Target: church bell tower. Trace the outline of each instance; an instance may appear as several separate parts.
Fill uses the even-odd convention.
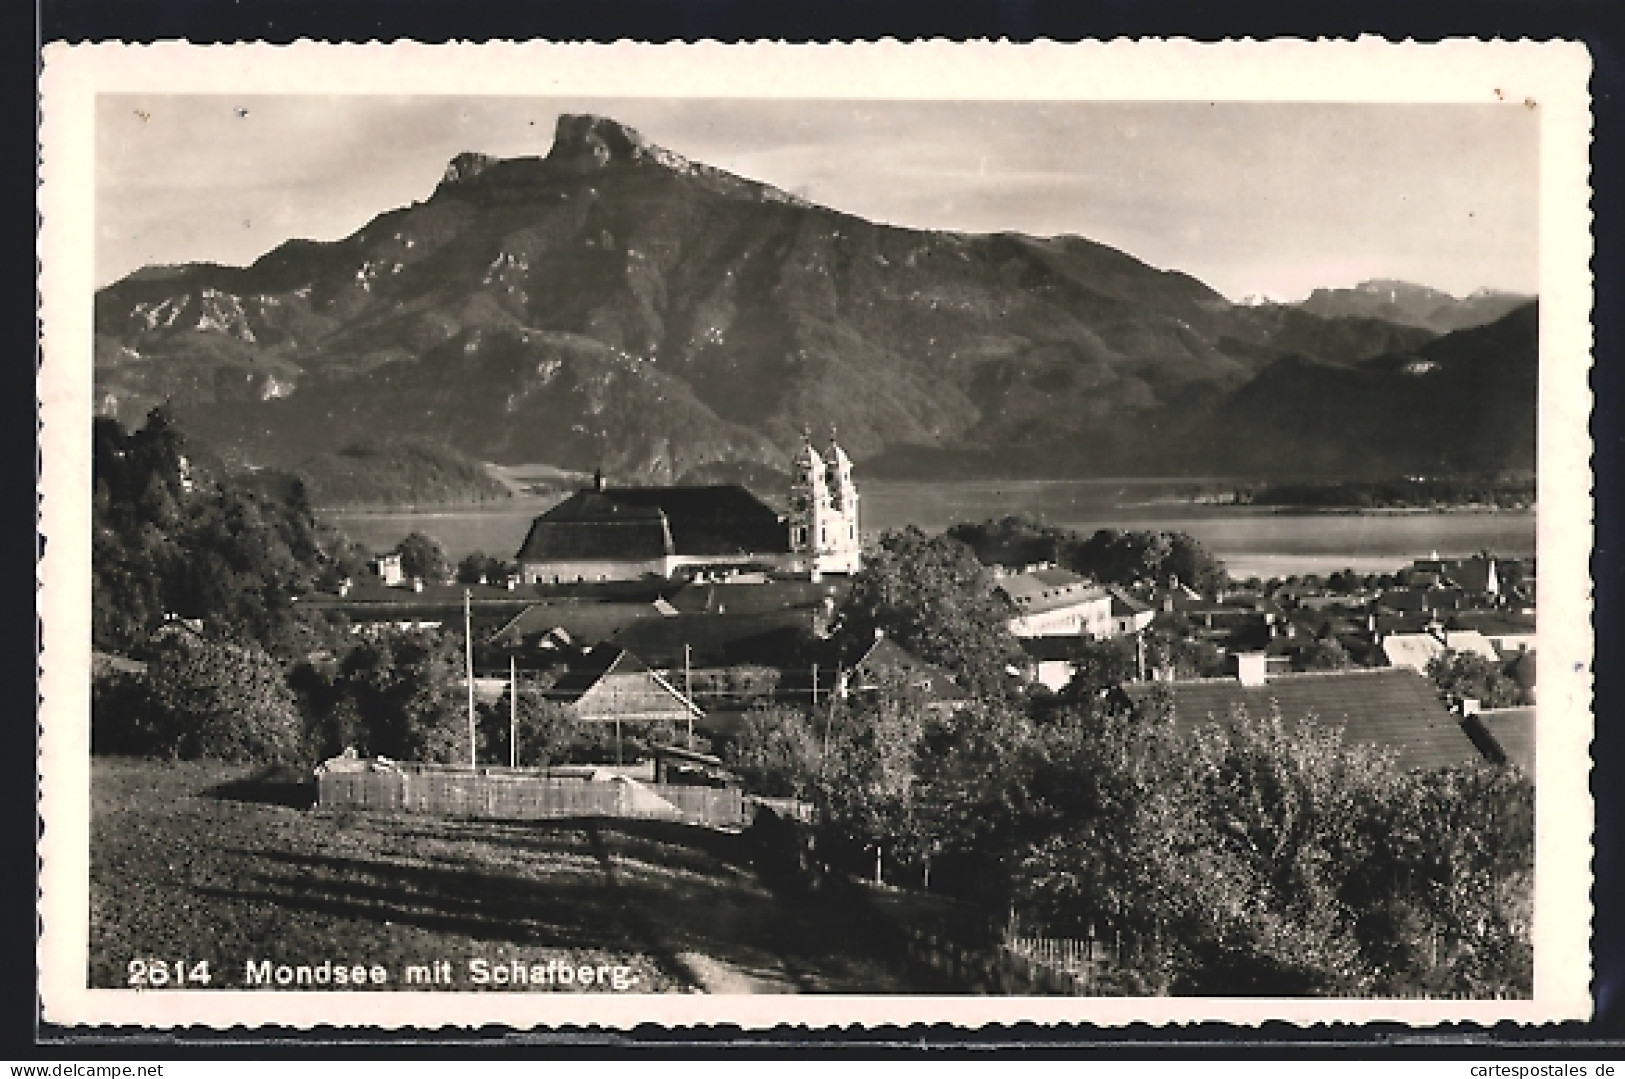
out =
[[[826,467],[826,482],[829,494],[830,514],[827,539],[821,552],[824,562],[822,571],[849,574],[859,571],[861,561],[858,510],[858,493],[852,478],[852,465],[849,458],[837,443],[835,429],[831,427]]]
[[[809,572],[818,569],[819,537],[821,528],[827,533],[830,509],[827,469],[822,457],[812,445],[810,434],[804,430],[802,444],[793,459],[788,519],[790,550]]]
[[[810,434],[804,431],[802,444],[793,459],[788,521],[790,549],[798,565],[816,578],[824,573],[854,573],[860,568],[860,547],[858,517],[858,495],[852,479],[851,461],[835,441],[833,429],[827,451],[821,454],[813,445]]]

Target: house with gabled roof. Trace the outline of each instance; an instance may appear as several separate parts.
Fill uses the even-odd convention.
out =
[[[970,696],[958,684],[950,672],[911,653],[886,636],[877,632],[875,639],[860,655],[842,670],[837,692],[842,697],[856,693],[872,693],[889,684],[901,683],[923,694],[929,707],[952,709],[969,702]]]
[[[551,689],[550,696],[570,710],[577,719],[589,722],[686,722],[703,718],[704,712],[669,681],[630,652],[612,645],[602,645],[589,652],[579,663],[573,664]]]
[[[1108,590],[1073,572],[1059,568],[1045,568],[1000,577],[994,588],[1007,599],[1014,612],[1009,621],[1010,633],[1019,638],[1063,636],[1110,637],[1113,631],[1113,596]]]

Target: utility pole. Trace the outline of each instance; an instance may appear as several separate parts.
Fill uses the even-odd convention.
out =
[[[467,689],[467,702],[470,769],[477,768],[477,730],[475,710],[474,664],[471,627],[471,594],[469,589],[465,587],[464,594],[466,675]]]
[[[818,702],[818,663],[814,661],[811,668],[811,706],[816,709]]]
[[[517,769],[518,765],[517,743],[518,723],[517,692],[517,677],[516,656],[510,654],[510,744],[509,763],[511,768]]]
[[[687,729],[687,740],[685,748],[693,749],[694,745],[693,730],[693,695],[691,677],[691,650],[689,644],[684,642],[684,694],[686,699]]]

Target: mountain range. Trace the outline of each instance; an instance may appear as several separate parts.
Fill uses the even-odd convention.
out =
[[[95,300],[97,407],[128,422],[167,399],[183,427],[238,462],[287,468],[355,444],[440,443],[479,461],[537,462],[646,482],[784,467],[803,430],[837,427],[843,444],[869,475],[1331,473],[1532,469],[1537,357],[1533,298],[1486,293],[1463,298],[1390,281],[1315,293],[1302,304],[1234,304],[1200,281],[1084,238],[921,231],[872,222],[684,158],[601,116],[562,116],[545,158],[455,157],[427,200],[386,212],[338,242],[288,241],[246,268],[205,264],[145,268],[99,291]]]

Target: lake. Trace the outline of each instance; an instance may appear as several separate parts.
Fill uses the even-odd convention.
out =
[[[1390,572],[1417,557],[1467,555],[1487,548],[1508,557],[1534,554],[1536,514],[1532,511],[1317,513],[1282,512],[1274,508],[1201,504],[1187,500],[1194,488],[1220,485],[1223,481],[1104,479],[1098,480],[913,482],[872,480],[860,484],[863,531],[875,534],[911,523],[929,532],[940,532],[953,523],[1021,513],[1035,514],[1052,524],[1085,532],[1106,528],[1181,531],[1191,534],[1225,562],[1234,576],[1278,577],[1351,568],[1364,573]],[[414,529],[434,536],[455,560],[475,550],[510,558],[519,549],[532,519],[558,500],[523,495],[498,507],[388,512],[327,512],[322,515],[372,550],[388,550]]]

